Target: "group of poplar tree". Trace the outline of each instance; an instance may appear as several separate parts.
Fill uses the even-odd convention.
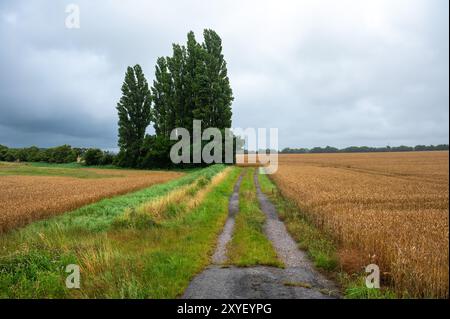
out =
[[[157,59],[154,83],[150,88],[140,66],[128,67],[122,89],[122,96],[117,106],[119,118],[119,143],[120,151],[117,158],[117,164],[126,167],[148,168],[157,167],[169,167],[173,165],[170,159],[170,149],[176,141],[169,140],[172,129],[181,127],[187,129],[192,137],[193,120],[202,120],[202,128],[213,127],[220,129],[223,133],[226,128],[231,128],[231,106],[233,99],[232,91],[227,73],[227,66],[222,53],[222,40],[215,31],[207,29],[203,31],[204,39],[203,43],[197,42],[193,32],[188,32],[186,45],[173,44],[173,53],[171,57],[161,57]],[[152,135],[146,134],[147,127],[152,123],[156,134]]]

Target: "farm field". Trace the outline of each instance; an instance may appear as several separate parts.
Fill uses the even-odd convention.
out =
[[[183,292],[193,275],[208,265],[211,252],[228,213],[228,200],[241,170],[235,168],[216,165],[203,169],[190,171],[180,178],[127,194],[105,199],[64,214],[32,223],[22,228],[13,230],[0,236],[0,298],[175,298]],[[67,264],[79,265],[82,276],[80,289],[67,289],[64,282],[67,274],[64,270]]]
[[[183,173],[173,172],[124,170],[110,169],[78,168],[72,168],[58,167],[57,165],[40,167],[27,164],[13,163],[0,163],[0,224],[0,234],[13,228],[23,226],[33,221],[68,211],[104,198],[126,193],[171,180],[180,177]]]
[[[339,248],[338,255],[342,266],[353,271],[361,271],[366,264],[373,263],[379,265],[383,283],[391,286],[400,297],[432,297],[449,298],[449,262],[449,217],[448,204],[449,152],[412,152],[407,153],[317,154],[280,155],[278,172],[270,178],[277,184],[282,196],[293,201],[301,211],[301,215],[334,239]]]

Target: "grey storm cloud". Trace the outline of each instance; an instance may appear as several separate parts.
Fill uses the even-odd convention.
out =
[[[171,44],[184,42],[188,31],[193,30],[200,41],[203,28],[214,28],[221,36],[235,98],[233,106],[233,127],[274,127],[279,129],[279,147],[293,147],[369,145],[375,146],[449,143],[449,2],[440,0],[378,0],[230,1],[86,1],[1,1],[0,7],[0,144],[12,146],[52,146],[66,143],[78,146],[117,147],[117,117],[115,107],[120,95],[120,89],[126,66],[140,63],[150,83],[153,79],[156,58],[171,54]],[[71,2],[80,7],[80,29],[65,28],[66,7]]]

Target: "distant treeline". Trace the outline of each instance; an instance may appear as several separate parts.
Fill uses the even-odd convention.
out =
[[[315,147],[310,149],[306,148],[285,148],[279,153],[288,154],[294,154],[317,153],[352,153],[375,152],[398,152],[421,151],[440,151],[449,150],[449,144],[441,144],[439,145],[418,145],[413,147],[411,146],[403,146],[392,147],[388,146],[384,147],[353,146],[341,149],[329,146],[323,147]]]
[[[84,162],[87,165],[107,165],[114,164],[116,157],[114,154],[94,148],[73,148],[69,145],[64,145],[51,148],[39,148],[35,146],[24,148],[9,148],[3,145],[0,145],[0,161],[5,161],[14,162],[18,161],[23,162],[36,162],[59,163],[70,163],[80,161]]]
[[[17,162],[35,162],[58,163],[66,163],[81,162],[89,166],[96,165],[118,165],[118,158],[116,154],[107,151],[103,151],[97,148],[79,148],[68,145],[63,145],[50,148],[39,148],[34,146],[23,148],[9,148],[0,144],[0,161]],[[418,145],[414,147],[407,146],[389,147],[391,146],[381,147],[370,147],[364,146],[358,147],[354,146],[341,149],[328,146],[323,148],[317,147],[311,149],[305,148],[285,148],[279,153],[286,154],[326,153],[352,153],[375,152],[397,152],[420,151],[444,151],[449,150],[449,144],[442,144],[438,145]],[[258,152],[244,150],[245,154]],[[268,150],[259,150],[258,153],[270,152]],[[272,152],[276,152],[274,149]]]

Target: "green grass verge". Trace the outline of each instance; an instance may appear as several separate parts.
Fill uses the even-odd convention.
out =
[[[228,251],[229,263],[239,266],[266,265],[279,267],[283,267],[282,262],[278,260],[277,255],[271,243],[266,236],[263,229],[265,221],[265,216],[259,207],[258,200],[256,196],[256,188],[253,180],[254,168],[247,168],[244,174],[239,193],[239,211],[235,218],[235,225],[232,239],[228,245]]]
[[[82,168],[89,167],[81,163],[76,162],[66,163],[56,163],[38,162],[24,162],[23,164],[32,166],[37,167],[42,167],[61,168]],[[97,166],[100,167],[117,168],[116,166],[112,165],[107,165],[103,166]]]
[[[216,239],[227,217],[228,211],[228,200],[239,173],[239,169],[233,169],[222,183],[209,192],[198,207],[178,218],[148,228],[110,227],[116,217],[129,207],[135,207],[156,197],[161,196],[178,187],[192,182],[202,176],[213,176],[224,168],[221,164],[194,172],[175,181],[155,186],[133,193],[101,201],[51,219],[35,223],[4,235],[0,239],[0,297],[5,298],[172,298],[181,294],[193,276],[209,264],[209,256],[212,252]],[[67,289],[64,283],[67,275],[64,271],[67,264],[78,264],[81,268],[81,289]]]
[[[377,289],[368,289],[365,285],[365,274],[360,273],[350,274],[344,273],[340,267],[337,255],[337,247],[333,240],[313,225],[295,204],[282,196],[275,185],[267,175],[261,174],[259,178],[262,191],[267,194],[276,207],[280,217],[284,222],[290,234],[298,244],[300,248],[306,251],[316,267],[325,271],[335,278],[340,285],[342,286],[345,298],[360,299],[386,299],[395,298],[395,294],[389,288]]]
[[[89,168],[111,170],[117,170],[119,174],[122,170],[131,171],[135,171],[139,172],[146,171],[168,171],[165,169],[161,169],[155,168],[150,170],[146,169],[140,169],[120,167],[113,165],[108,165],[88,166],[84,164],[75,162],[71,163],[63,163],[59,164],[57,163],[35,162],[23,162],[17,163],[13,162],[4,162],[0,161],[0,176],[17,175],[42,176],[61,176],[83,178],[96,178],[119,177],[124,175],[116,174],[100,174],[91,170],[85,170]],[[170,171],[186,173],[191,173],[202,169],[203,168],[172,168]]]
[[[119,177],[122,175],[108,174],[100,174],[95,172],[91,170],[87,170],[77,169],[82,167],[72,167],[68,165],[61,164],[55,165],[55,164],[40,166],[21,163],[19,164],[15,163],[8,165],[0,165],[0,176],[20,175],[37,176],[61,176],[65,177],[86,178],[102,178],[115,177]]]
[[[70,163],[58,163],[36,162],[21,162],[22,165],[27,165],[35,167],[52,168],[65,168],[74,169],[87,168],[104,169],[125,170],[130,171],[128,170],[141,171],[148,171],[149,169],[130,168],[117,166],[112,164],[106,165],[88,165],[81,163],[74,162]],[[187,167],[183,168],[171,168],[170,171],[187,172],[192,172],[197,171],[203,169],[196,167]],[[152,168],[151,171],[167,171],[167,169],[156,168]],[[9,162],[0,162],[0,168],[2,163],[7,164]]]
[[[350,299],[394,299],[398,298],[394,291],[386,287],[382,287],[381,289],[370,289],[366,287],[365,282],[365,274],[348,274],[340,272],[338,276],[339,281],[345,289],[345,298]]]

